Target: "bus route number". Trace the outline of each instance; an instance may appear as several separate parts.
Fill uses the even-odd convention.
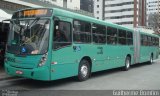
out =
[[[97,47],[98,51],[97,54],[103,54],[103,47]]]

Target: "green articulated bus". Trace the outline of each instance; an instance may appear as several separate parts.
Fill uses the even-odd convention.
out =
[[[158,53],[159,37],[153,34],[148,34],[139,30],[134,29],[121,26],[110,22],[106,22],[72,12],[56,8],[35,8],[31,9],[20,10],[14,13],[10,22],[10,30],[6,47],[5,62],[5,69],[8,74],[12,76],[17,76],[39,80],[47,81],[54,80],[75,76],[81,81],[87,80],[92,72],[95,72],[115,68],[121,67],[125,70],[129,70],[130,65],[149,61],[152,64],[153,60],[158,58]]]

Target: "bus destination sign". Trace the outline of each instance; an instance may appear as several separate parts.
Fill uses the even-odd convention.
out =
[[[28,18],[31,17],[29,18],[34,17],[48,17],[52,15],[52,10],[50,9],[27,9],[29,10],[25,10],[19,11],[14,13],[12,18]]]
[[[40,15],[46,15],[48,10],[44,9],[46,10],[42,9],[38,9],[40,10],[25,10],[23,13],[24,16],[29,16],[38,15],[42,16]]]

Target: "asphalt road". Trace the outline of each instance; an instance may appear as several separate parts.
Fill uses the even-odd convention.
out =
[[[33,80],[29,79],[21,78],[12,79],[4,80],[0,81],[0,89],[4,91],[4,90],[29,90],[29,92],[30,92],[35,93],[38,91],[36,90],[160,90],[160,60],[158,60],[153,63],[155,64],[150,65],[147,63],[141,64],[137,64],[131,67],[132,68],[128,71],[123,71],[119,68],[105,71],[94,73],[92,75],[90,79],[86,81],[82,82],[78,82],[74,77],[65,79],[47,82]],[[27,94],[28,92],[28,91],[23,93]]]

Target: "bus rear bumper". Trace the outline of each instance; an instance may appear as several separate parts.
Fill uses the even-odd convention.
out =
[[[8,75],[22,77],[33,79],[37,80],[48,81],[50,80],[49,68],[45,66],[43,67],[36,68],[32,69],[28,69],[18,68],[11,66],[10,65],[5,63],[5,70]]]

